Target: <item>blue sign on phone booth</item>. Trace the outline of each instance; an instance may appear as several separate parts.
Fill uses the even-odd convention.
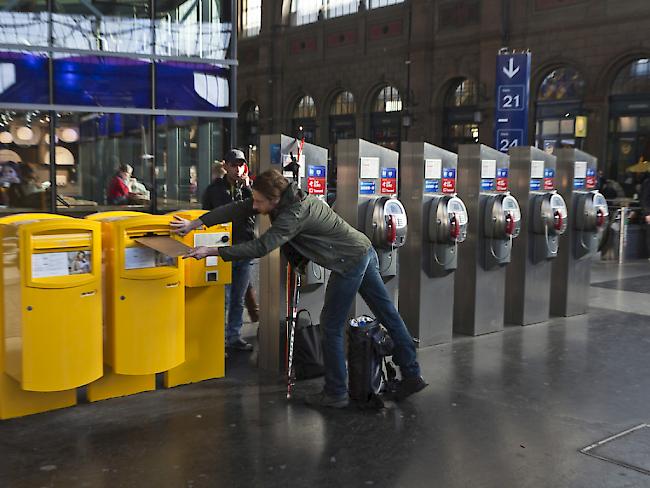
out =
[[[530,53],[523,53],[519,54],[497,54],[496,73],[496,99],[495,122],[495,147],[502,152],[507,152],[512,147],[527,145],[528,137],[528,116],[531,57]]]

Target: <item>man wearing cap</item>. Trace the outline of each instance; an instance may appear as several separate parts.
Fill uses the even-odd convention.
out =
[[[233,202],[242,201],[253,197],[248,176],[245,172],[246,160],[243,151],[236,149],[231,149],[224,157],[224,168],[226,172],[223,178],[216,178],[206,189],[202,203],[203,209],[211,210]],[[252,351],[253,346],[241,338],[241,332],[243,321],[244,297],[250,281],[252,259],[243,259],[232,262],[232,283],[229,287],[227,298],[228,317],[225,331],[226,347],[235,350]],[[253,215],[240,218],[236,216],[232,220],[233,245],[241,244],[253,240],[255,236],[254,230],[255,220]]]

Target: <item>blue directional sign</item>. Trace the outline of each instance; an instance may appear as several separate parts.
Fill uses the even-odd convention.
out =
[[[375,189],[375,182],[373,181],[367,181],[361,180],[359,184],[359,194],[364,195],[374,195],[376,190]]]
[[[439,186],[440,180],[436,179],[426,179],[425,182],[425,187],[424,192],[427,193],[435,193],[439,192]]]
[[[497,54],[496,73],[496,99],[495,122],[495,147],[502,152],[507,152],[512,147],[526,145],[528,138],[528,116],[531,57],[530,52],[520,54]]]

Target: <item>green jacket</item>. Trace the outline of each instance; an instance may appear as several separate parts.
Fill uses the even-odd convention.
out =
[[[278,205],[269,216],[273,225],[257,239],[229,247],[221,247],[218,254],[226,261],[237,259],[250,259],[264,256],[277,248],[288,244],[303,257],[333,271],[344,272],[353,267],[360,258],[366,254],[371,246],[369,239],[346,222],[321,200],[305,193],[292,182],[283,194]],[[215,209],[199,218],[207,227],[220,223],[228,222],[237,216],[242,220],[255,213],[251,198],[238,202],[234,202]]]

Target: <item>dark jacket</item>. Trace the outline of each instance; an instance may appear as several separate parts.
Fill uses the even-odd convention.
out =
[[[243,244],[220,248],[219,253],[224,260],[240,259],[261,257],[282,246],[288,244],[301,256],[333,271],[344,272],[353,267],[361,257],[365,255],[371,246],[369,239],[362,233],[352,227],[323,202],[317,198],[305,193],[293,182],[283,194],[277,207],[269,216],[272,224],[268,230],[258,238]],[[207,226],[228,221],[232,218],[245,218],[255,214],[251,198],[240,202],[236,202],[215,209],[199,218]]]
[[[225,178],[216,178],[206,189],[202,201],[202,206],[204,210],[211,210],[234,202],[241,201],[252,198],[252,191],[249,187],[241,185],[231,186]],[[233,243],[238,244],[250,241],[255,238],[255,218],[253,214],[249,216],[234,216],[232,221]]]

